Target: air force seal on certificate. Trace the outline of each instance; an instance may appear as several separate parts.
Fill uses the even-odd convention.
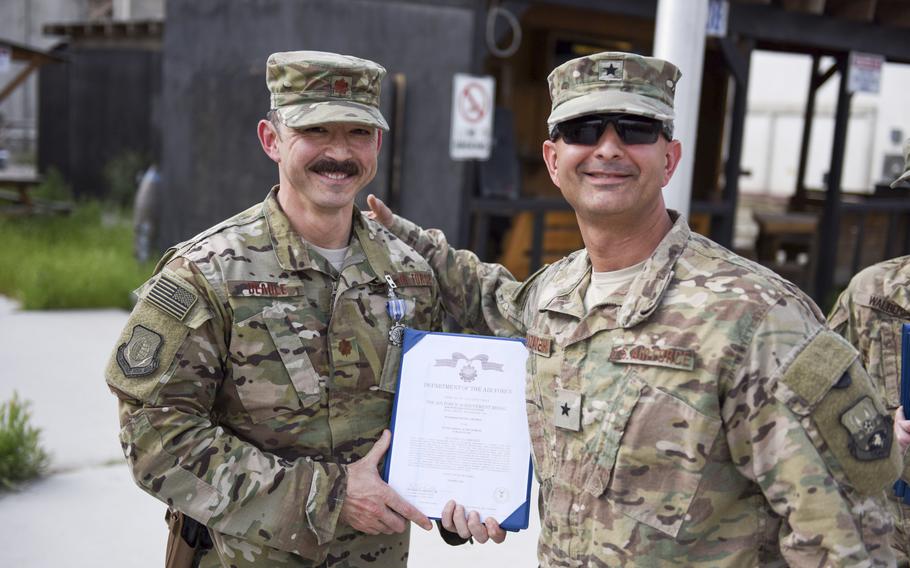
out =
[[[128,341],[118,347],[116,358],[118,365],[125,376],[130,377],[139,377],[149,375],[157,369],[159,364],[159,353],[164,340],[161,335],[141,325],[134,326]]]

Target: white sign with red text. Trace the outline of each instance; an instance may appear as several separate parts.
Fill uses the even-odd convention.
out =
[[[463,74],[454,74],[452,120],[450,143],[450,157],[455,160],[477,159],[484,160],[488,159],[491,151],[495,81],[492,77]]]

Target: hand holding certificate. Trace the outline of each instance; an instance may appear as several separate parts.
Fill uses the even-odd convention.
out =
[[[454,500],[468,511],[477,511],[481,518],[493,517],[505,530],[527,529],[530,491],[530,448],[525,407],[524,386],[527,351],[520,340],[415,331],[405,331],[401,369],[392,420],[393,442],[387,458],[385,477],[391,487],[428,517],[439,519],[447,502]]]

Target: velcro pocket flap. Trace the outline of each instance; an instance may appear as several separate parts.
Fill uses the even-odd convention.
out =
[[[263,319],[279,355],[285,366],[289,376],[303,404],[307,405],[318,400],[321,392],[318,375],[297,332],[288,318],[281,313],[277,314],[270,310],[265,310]]]
[[[783,372],[775,394],[779,400],[790,407],[797,415],[804,416],[809,415],[818,403],[839,380],[858,356],[856,352],[848,342],[832,331],[822,329],[807,345]]]
[[[679,399],[657,388],[645,385],[623,430],[612,478],[606,495],[618,511],[672,537],[677,537],[700,485],[704,468],[719,436],[721,420],[703,413]]]

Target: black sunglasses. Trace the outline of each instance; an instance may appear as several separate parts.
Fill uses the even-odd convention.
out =
[[[555,141],[560,136],[567,144],[588,145],[595,145],[604,133],[608,125],[612,123],[617,133],[624,144],[654,144],[662,132],[668,140],[672,139],[672,132],[669,126],[658,120],[640,116],[620,114],[603,114],[599,115],[588,115],[557,124],[551,133],[551,139]]]

